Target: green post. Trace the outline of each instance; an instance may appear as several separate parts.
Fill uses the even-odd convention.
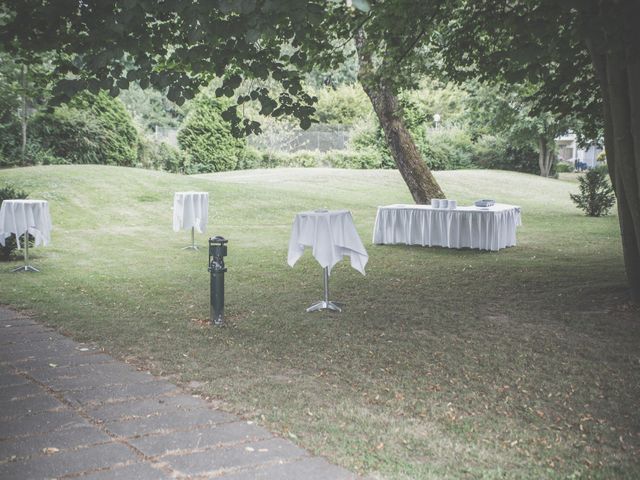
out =
[[[209,239],[209,270],[211,278],[210,281],[210,322],[215,325],[220,326],[224,326],[224,274],[227,270],[224,264],[224,258],[227,254],[227,240],[219,236]]]

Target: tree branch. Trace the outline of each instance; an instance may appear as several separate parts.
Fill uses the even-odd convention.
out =
[[[396,61],[396,65],[398,65],[404,60],[417,44],[420,40],[427,32],[430,25],[434,20],[440,11],[443,4],[442,0],[437,3],[436,7],[432,15],[428,19],[425,25],[421,31],[414,39],[404,51]]]

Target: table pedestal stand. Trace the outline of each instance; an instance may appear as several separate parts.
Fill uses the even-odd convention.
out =
[[[341,308],[340,308],[334,303],[329,300],[329,271],[328,267],[324,267],[324,300],[318,302],[306,309],[306,312],[316,311],[325,309],[334,311],[341,312]]]
[[[25,265],[12,269],[12,272],[27,271],[35,272],[39,272],[39,270],[29,264],[29,236],[28,229],[26,229],[24,237],[25,239],[24,244],[24,257]],[[18,238],[18,234],[14,234],[16,235],[16,242],[19,243]]]
[[[194,232],[194,227],[192,227],[191,230],[191,245],[181,248],[184,250],[187,249],[199,250],[199,247],[195,245]]]

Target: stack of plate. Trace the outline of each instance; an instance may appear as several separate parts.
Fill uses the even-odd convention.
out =
[[[481,199],[483,200],[478,200],[474,202],[474,205],[477,207],[490,207],[494,205],[495,203],[495,201],[490,199]]]

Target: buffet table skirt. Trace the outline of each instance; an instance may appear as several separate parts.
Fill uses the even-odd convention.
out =
[[[423,205],[396,205],[382,206],[378,208],[373,235],[373,244],[400,244],[430,246],[439,246],[451,248],[468,248],[494,251],[516,245],[516,227],[521,225],[520,207],[503,204],[496,204],[491,207],[459,207],[455,209],[439,209]]]

